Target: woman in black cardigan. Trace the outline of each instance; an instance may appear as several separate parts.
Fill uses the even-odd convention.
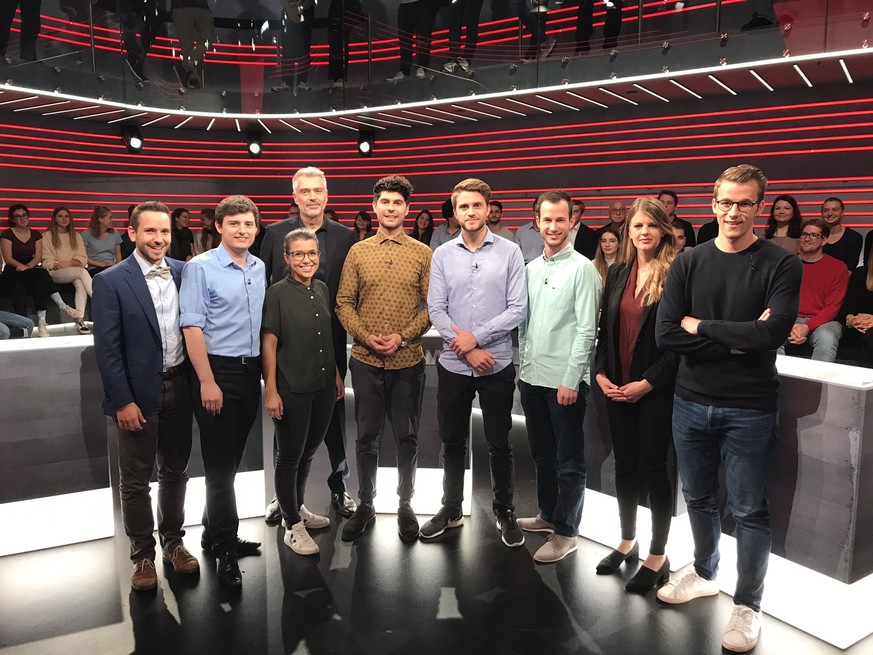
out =
[[[669,577],[669,563],[665,550],[673,509],[672,491],[667,472],[667,454],[672,435],[672,403],[678,358],[675,354],[658,351],[655,341],[655,320],[668,270],[674,256],[673,234],[663,206],[654,198],[642,197],[634,202],[629,212],[618,262],[609,269],[602,300],[596,356],[596,379],[607,398],[607,413],[612,437],[616,471],[616,491],[622,535],[620,545],[597,565],[597,574],[615,573],[623,562],[636,558],[639,552],[636,536],[636,513],[641,497],[648,496],[652,517],[652,538],[648,556],[636,574],[626,585],[627,591],[645,593]]]
[[[865,266],[857,268],[852,272],[843,304],[837,320],[843,322],[847,328],[844,332],[842,342],[857,357],[859,366],[873,369],[873,262],[868,260]]]

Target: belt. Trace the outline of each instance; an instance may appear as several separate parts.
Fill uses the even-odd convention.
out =
[[[261,356],[241,356],[233,357],[209,354],[208,357],[210,361],[226,364],[239,366],[260,365]]]
[[[161,379],[164,381],[170,380],[178,376],[183,374],[185,371],[185,363],[179,365],[171,367],[167,369],[161,373]]]

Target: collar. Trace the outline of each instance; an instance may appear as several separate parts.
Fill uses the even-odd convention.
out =
[[[559,261],[570,258],[572,252],[575,252],[573,245],[568,239],[564,247],[549,259],[545,257],[545,253],[541,256],[545,262],[554,262]]]
[[[154,268],[160,266],[168,266],[166,258],[162,258],[161,262],[157,264],[153,265],[148,262],[134,249],[133,255],[142,272],[143,276],[144,276],[150,271]]]
[[[377,230],[375,238],[380,245],[387,241],[392,241],[400,245],[402,245],[410,238],[403,230],[399,231],[397,235],[393,237],[387,237]]]
[[[216,256],[220,265],[224,268],[232,264],[232,265],[237,266],[236,262],[232,258],[225,248],[222,242],[214,250]],[[247,250],[246,259],[246,269],[251,268],[254,264],[254,257]]]
[[[495,238],[501,238],[503,237],[498,237],[493,233],[486,227],[486,233],[485,237],[483,241],[477,249],[476,252],[480,250],[487,244],[492,244],[495,242]],[[469,251],[469,249],[463,239],[463,235],[459,235],[454,241],[455,245],[463,248]]]

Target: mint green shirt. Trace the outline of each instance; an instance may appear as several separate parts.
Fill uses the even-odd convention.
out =
[[[543,254],[525,266],[529,300],[526,315],[519,328],[520,378],[531,385],[556,389],[561,386],[578,391],[582,380],[591,385],[591,370],[595,344],[602,285],[601,278],[591,261],[576,251],[569,241],[564,248],[549,260]]]

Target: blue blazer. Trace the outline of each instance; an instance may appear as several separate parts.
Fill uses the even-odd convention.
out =
[[[132,402],[136,403],[145,417],[153,415],[159,408],[163,366],[162,344],[155,308],[140,266],[133,255],[94,278],[92,302],[93,328],[96,357],[104,388],[103,412],[114,418],[119,409]],[[177,289],[180,285],[183,262],[167,258]]]

